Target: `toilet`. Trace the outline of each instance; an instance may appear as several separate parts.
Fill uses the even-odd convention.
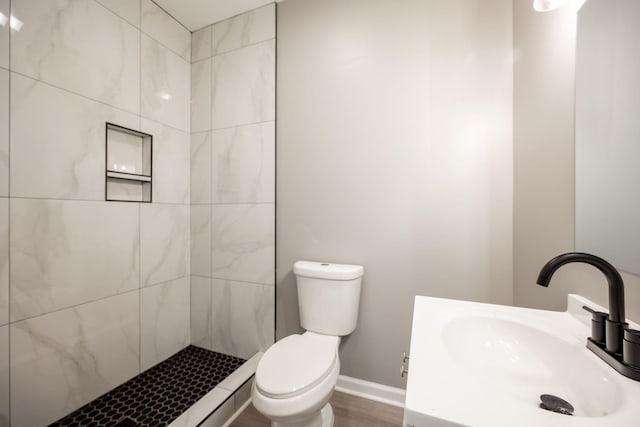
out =
[[[340,369],[338,350],[341,337],[352,333],[356,326],[360,296],[361,280],[364,270],[363,266],[301,261],[297,261],[292,272],[296,275],[301,325],[307,332],[287,336],[270,347],[265,353],[258,364],[251,393],[253,406],[272,422],[271,427],[333,427],[334,416],[329,401],[334,389]]]

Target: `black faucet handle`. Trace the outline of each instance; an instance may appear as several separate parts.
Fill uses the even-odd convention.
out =
[[[588,312],[592,314],[592,320],[595,321],[603,323],[609,316],[609,314],[605,312],[597,311],[585,305],[585,306],[581,307]]]
[[[592,331],[591,338],[595,341],[600,344],[604,344],[606,340],[605,325],[605,321],[609,319],[609,314],[604,312],[594,310],[587,306],[583,306],[582,308],[592,314],[592,321],[591,319]]]

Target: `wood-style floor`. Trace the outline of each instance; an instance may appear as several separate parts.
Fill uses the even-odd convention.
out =
[[[402,426],[403,414],[403,409],[339,392],[334,392],[331,401],[335,417],[334,427],[397,427]],[[257,412],[253,406],[249,405],[245,411],[231,424],[231,427],[269,427],[270,423],[267,419]]]

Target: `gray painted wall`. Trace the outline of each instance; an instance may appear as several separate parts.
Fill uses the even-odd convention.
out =
[[[512,304],[512,13],[510,0],[403,1],[363,0],[295,0],[278,5],[277,88],[277,338],[300,331],[295,283],[291,270],[295,260],[304,259],[363,264],[365,268],[358,329],[343,341],[341,352],[342,374],[403,388],[398,372],[403,351],[408,351],[414,295],[425,295]]]
[[[555,310],[565,310],[567,293],[579,293],[607,307],[607,286],[603,275],[592,267],[582,264],[573,264],[564,267],[555,275],[549,289],[534,285],[539,269],[551,258],[561,253],[574,250],[574,168],[575,52],[576,14],[567,8],[544,14],[535,13],[527,0],[515,0],[514,5],[514,47],[515,53],[514,78],[514,296],[516,305]],[[640,319],[640,276],[623,273],[626,287],[627,316],[635,320]]]

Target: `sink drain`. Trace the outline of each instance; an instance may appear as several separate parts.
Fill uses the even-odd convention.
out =
[[[553,395],[548,394],[544,394],[540,396],[541,402],[539,406],[543,409],[562,414],[567,415],[573,415],[574,409],[572,405],[568,402],[561,398]]]

